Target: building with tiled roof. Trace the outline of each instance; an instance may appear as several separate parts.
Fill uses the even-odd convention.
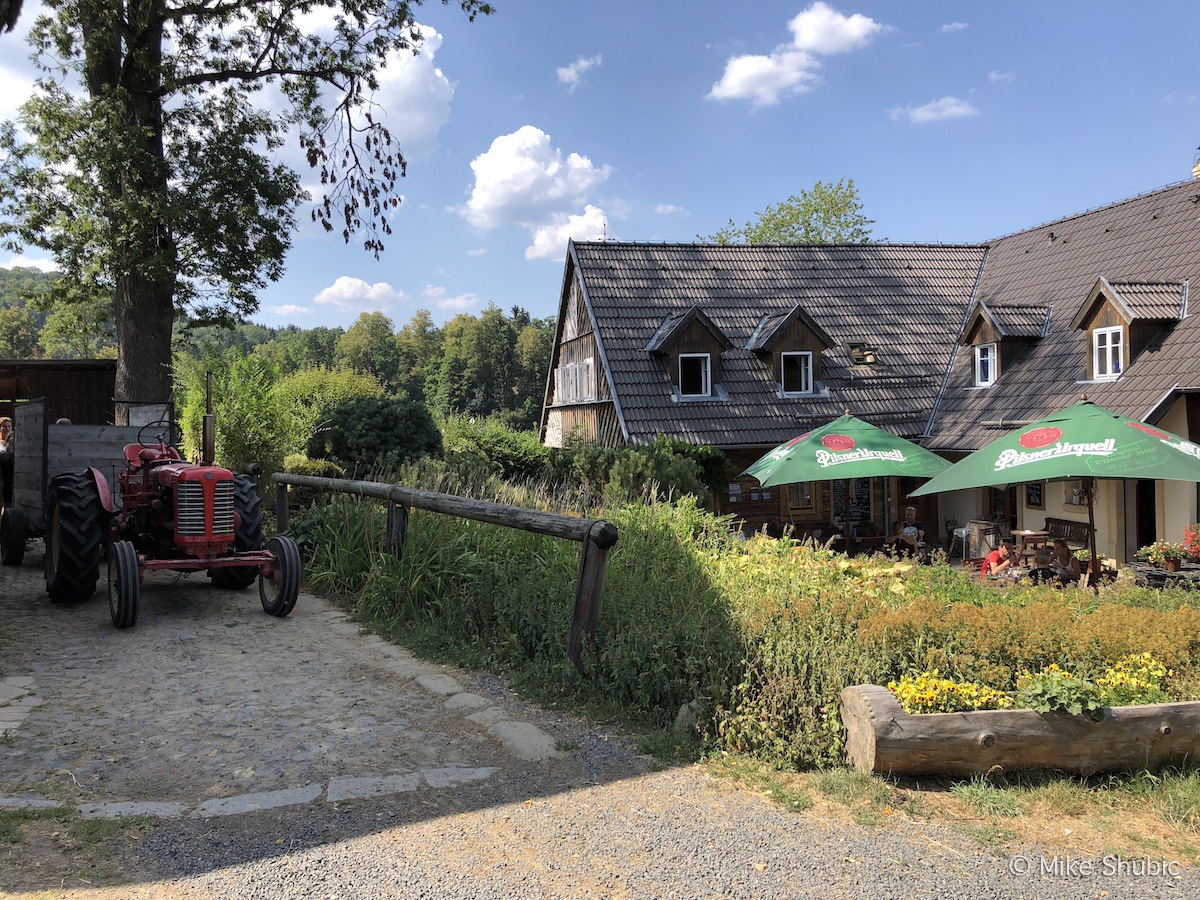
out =
[[[832,483],[764,490],[737,475],[769,449],[846,411],[955,460],[1017,426],[1065,407],[1080,397],[1194,439],[1200,434],[1200,317],[1188,313],[1188,283],[1200,284],[1200,182],[1185,182],[977,245],[866,244],[803,246],[572,242],[569,246],[554,350],[542,419],[542,439],[555,446],[574,436],[609,446],[650,444],[658,434],[722,449],[730,459],[729,488],[717,498],[718,511],[737,513],[751,528],[781,522],[817,531],[832,517]],[[1107,555],[1122,559],[1156,536],[1181,537],[1180,522],[1196,520],[1196,492],[1114,482],[1099,489],[1110,520],[1096,525]],[[1012,527],[1039,527],[1046,517],[1079,518],[1070,484],[1044,486],[1041,510],[1010,489],[922,499],[918,512],[940,539],[945,519],[1002,518]],[[895,483],[846,486],[863,510],[899,509],[912,485]],[[876,533],[892,523],[874,522]]]

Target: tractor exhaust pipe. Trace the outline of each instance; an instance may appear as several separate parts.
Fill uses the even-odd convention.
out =
[[[206,377],[206,412],[202,419],[202,433],[201,466],[213,466],[215,458],[215,417],[212,411],[212,403],[211,372],[207,372]]]

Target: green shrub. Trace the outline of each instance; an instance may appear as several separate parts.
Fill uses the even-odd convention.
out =
[[[205,412],[205,372],[212,372],[212,398],[216,429],[216,463],[236,471],[243,463],[257,463],[263,467],[263,479],[282,469],[285,452],[285,422],[275,395],[276,367],[270,362],[231,349],[222,353],[210,353],[203,359],[177,368],[176,379],[184,398],[180,419],[184,434],[184,450],[189,457],[198,455],[202,434],[202,419]]]
[[[339,404],[358,397],[379,397],[385,392],[377,378],[372,375],[344,369],[315,367],[302,369],[279,379],[275,391],[285,425],[284,445],[288,454],[298,454],[304,450],[310,437],[318,431],[328,412]]]
[[[461,471],[485,470],[491,474],[513,481],[526,481],[544,479],[548,473],[551,450],[539,442],[535,432],[516,430],[495,417],[481,418],[451,417],[443,423],[443,442],[447,464]]]
[[[330,460],[311,460],[301,454],[291,454],[284,459],[284,469],[286,473],[336,479],[345,478],[345,469]],[[331,494],[320,489],[297,486],[291,486],[289,492],[289,507],[293,514],[297,514],[315,505],[323,504]]]
[[[398,468],[405,463],[423,456],[442,456],[442,437],[425,405],[412,400],[375,397],[359,397],[339,404],[330,411],[325,422],[309,440],[307,454],[312,459],[332,459],[360,477],[368,473]]]

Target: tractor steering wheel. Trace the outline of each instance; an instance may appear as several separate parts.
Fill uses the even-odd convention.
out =
[[[139,430],[137,440],[142,447],[155,447],[165,444],[169,446],[177,446],[182,438],[181,429],[173,422],[166,419],[161,419],[144,424]],[[147,434],[151,429],[162,429],[155,433]]]

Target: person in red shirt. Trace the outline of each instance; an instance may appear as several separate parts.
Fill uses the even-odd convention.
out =
[[[1000,544],[999,548],[989,553],[981,567],[980,578],[996,578],[1008,571],[1013,562],[1013,548],[1011,542],[1005,541]]]

